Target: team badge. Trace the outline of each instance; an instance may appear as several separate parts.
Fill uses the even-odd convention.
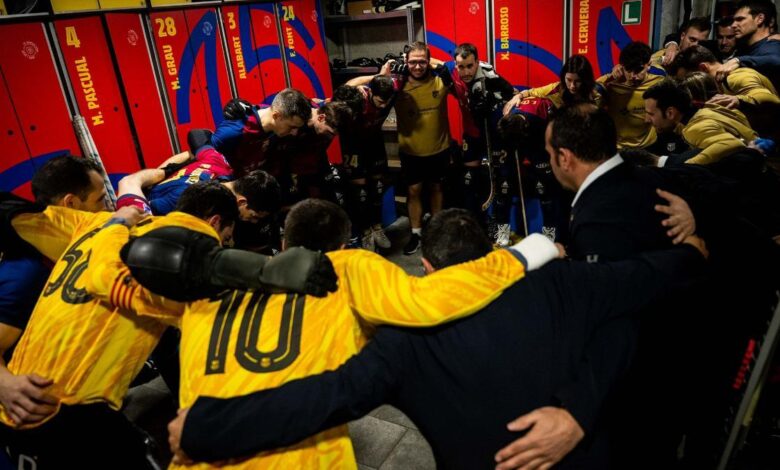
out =
[[[469,13],[473,15],[475,15],[479,12],[480,8],[477,2],[471,2],[469,8]]]
[[[435,98],[437,98],[439,96],[439,92],[438,90],[434,90],[432,93],[432,97]]]
[[[27,58],[31,60],[35,59],[39,51],[38,46],[33,42],[29,41],[25,41],[22,45],[21,53]]]
[[[134,46],[137,45],[139,37],[137,33],[132,29],[129,29],[127,35],[127,39],[128,43]]]
[[[310,17],[312,21],[316,23],[318,19],[318,15],[316,10],[312,10],[311,15]]]
[[[202,29],[203,34],[210,37],[213,31],[213,25],[209,22],[205,22]]]
[[[266,16],[263,21],[263,23],[264,27],[268,29],[269,28],[271,27],[272,21],[270,17],[271,16]]]

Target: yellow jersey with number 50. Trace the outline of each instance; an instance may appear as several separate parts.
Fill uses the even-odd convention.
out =
[[[56,263],[8,366],[13,374],[36,374],[54,381],[49,392],[66,405],[105,402],[118,411],[130,384],[157,343],[166,326],[158,318],[176,317],[184,311],[184,305],[149,293],[135,282],[119,258],[119,251],[131,233],[123,224],[102,228],[112,215],[108,212],[88,213],[60,207],[49,207],[43,213],[17,215],[12,224],[19,235]],[[131,230],[138,235],[163,226],[179,226],[202,232],[218,239],[216,232],[204,221],[184,213],[173,212],[167,216],[148,219]],[[13,422],[0,406],[0,420],[13,427]]]

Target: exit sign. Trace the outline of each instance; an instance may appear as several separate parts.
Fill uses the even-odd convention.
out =
[[[641,0],[636,0],[632,1],[625,1],[622,5],[621,24],[626,25],[635,25],[641,23],[641,8],[642,4]]]

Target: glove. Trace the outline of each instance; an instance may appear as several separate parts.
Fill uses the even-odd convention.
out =
[[[227,103],[223,109],[223,115],[226,120],[242,120],[253,115],[253,110],[254,106],[248,101],[243,99],[237,98]]]
[[[207,129],[193,129],[188,132],[187,139],[190,152],[196,156],[199,149],[206,145],[212,145],[212,138],[213,132]]]
[[[185,302],[213,296],[219,292],[220,288],[210,284],[210,272],[214,257],[221,249],[219,242],[213,237],[194,231],[178,227],[164,227],[149,232],[141,237],[133,238],[124,245],[120,252],[121,259],[129,268],[134,278],[143,286],[154,293],[176,301]]]
[[[329,292],[334,292],[337,288],[337,276],[332,264],[327,256],[319,252],[311,251],[301,247],[292,247],[275,256],[268,261],[262,270],[260,281],[263,285],[319,297],[323,297]]]
[[[409,69],[407,64],[402,60],[396,60],[391,67],[391,73],[405,76],[409,75]]]
[[[179,227],[165,227],[151,231],[126,243],[120,253],[121,258],[139,283],[156,294],[178,301],[185,302],[214,296],[224,289],[257,289],[266,290],[270,287],[309,295],[324,296],[329,291],[335,291],[337,278],[329,259],[322,254],[299,248],[293,248],[273,258],[250,252],[232,249],[222,249],[216,239],[207,235]]]
[[[445,87],[449,88],[455,85],[450,71],[445,65],[441,64],[433,69],[433,73],[440,77]]]
[[[17,257],[25,257],[38,253],[36,249],[21,238],[16,232],[11,223],[15,216],[24,213],[35,213],[44,211],[46,206],[32,202],[8,192],[0,192],[0,252],[2,252],[4,258]]]

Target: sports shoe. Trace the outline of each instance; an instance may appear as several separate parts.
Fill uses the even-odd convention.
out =
[[[509,246],[510,242],[510,224],[498,224],[497,226],[495,240],[495,244],[500,247],[504,247]]]
[[[389,249],[391,246],[391,242],[380,226],[375,226],[372,230],[373,240],[377,247],[384,249]]]
[[[361,239],[362,248],[369,251],[375,251],[375,245],[374,236],[373,232],[369,230],[365,232]]]
[[[412,233],[410,238],[408,242],[404,247],[403,252],[406,255],[411,255],[418,251],[421,245],[420,237],[421,236],[415,233]]]

